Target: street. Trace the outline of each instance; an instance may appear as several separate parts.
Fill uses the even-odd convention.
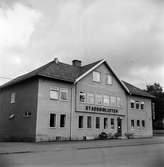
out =
[[[154,144],[148,144],[144,144],[136,145],[132,145],[128,146],[128,145],[116,147],[97,147],[99,148],[93,147],[78,147],[71,149],[46,150],[46,151],[14,153],[1,155],[0,167],[43,167],[66,166],[76,166],[74,167],[80,166],[97,167],[101,166],[106,167],[159,167],[164,167],[164,144],[158,144],[160,143]]]

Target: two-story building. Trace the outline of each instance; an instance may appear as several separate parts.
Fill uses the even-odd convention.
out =
[[[93,138],[97,136],[102,132],[110,133],[114,133],[118,132],[122,137],[126,133],[134,133],[136,137],[143,137],[152,136],[151,100],[153,96],[142,90],[133,86],[128,83],[124,82],[119,79],[105,60],[101,60],[84,66],[81,65],[81,61],[77,60],[73,60],[72,65],[66,64],[54,59],[55,60],[29,73],[19,77],[5,84],[0,87],[0,140],[12,140],[37,141],[70,140],[68,139],[77,140],[87,137]]]

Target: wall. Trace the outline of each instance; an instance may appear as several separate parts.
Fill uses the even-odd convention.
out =
[[[152,136],[152,119],[151,104],[151,100],[149,99],[144,98],[140,97],[132,96],[128,96],[128,131],[131,133],[135,133],[133,134],[137,137],[146,136]],[[133,99],[135,101],[141,101],[139,102],[143,101],[144,103],[144,110],[138,109],[131,109],[130,104],[130,100]],[[143,120],[145,120],[145,128],[140,127],[139,129],[136,125],[137,120]],[[135,120],[135,128],[131,128],[131,120]],[[141,125],[141,121],[140,122]]]
[[[39,79],[39,83],[38,100],[37,120],[36,139],[36,141],[52,141],[57,139],[55,138],[59,136],[62,138],[60,139],[68,140],[70,137],[70,120],[71,106],[72,108],[71,101],[71,89],[72,89],[71,85],[66,83],[53,80],[43,79]],[[67,88],[68,90],[68,101],[54,100],[50,99],[50,89],[54,89],[52,88]],[[49,126],[50,118],[50,113],[55,113],[57,117],[57,126],[52,128],[52,127]],[[59,122],[61,113],[62,114],[66,114],[66,126],[61,128],[60,127],[60,122]]]
[[[98,68],[94,70],[97,71],[101,73],[101,82],[99,83],[93,81],[92,76],[92,72],[85,77],[77,83],[76,87],[72,94],[75,94],[76,99],[75,100],[76,102],[74,110],[72,113],[72,119],[75,121],[72,121],[72,138],[75,139],[83,138],[83,136],[95,137],[103,131],[107,133],[115,133],[117,130],[117,126],[116,121],[119,116],[122,120],[122,133],[125,133],[127,130],[127,123],[126,125],[127,119],[127,113],[126,96],[125,92],[118,81],[114,77],[105,64],[100,65]],[[86,111],[86,105],[90,105],[86,103],[85,104],[81,103],[79,99],[79,94],[81,91],[88,92],[90,93],[103,95],[116,96],[120,97],[122,99],[121,106],[122,107],[112,107],[110,106],[106,108],[113,108],[118,109],[119,112],[114,114],[109,114],[101,112],[90,112]],[[84,128],[80,129],[78,127],[78,119],[80,115],[85,117],[84,118]],[[87,116],[92,116],[92,127],[91,129],[86,127],[87,125],[86,120]],[[112,76],[113,80],[113,81],[112,85],[108,85],[106,82],[106,74],[110,74]],[[95,126],[95,117],[100,117],[100,121],[101,121],[100,125],[100,129],[96,129]],[[104,118],[108,118],[108,123],[109,127],[106,129],[103,128],[103,120]],[[110,121],[111,117],[115,119],[115,129],[112,130],[110,125]],[[95,105],[91,105],[94,106],[100,107],[101,106]],[[106,107],[102,105],[101,107]]]
[[[28,141],[33,141],[35,140],[36,120],[37,100],[38,83],[37,79],[30,79],[15,85],[5,88],[0,91],[0,140],[14,140],[19,141],[17,140]],[[15,103],[12,104],[10,103],[11,95],[14,91],[16,94],[16,99]],[[25,117],[24,114],[26,112],[31,112],[32,116],[30,117]],[[10,114],[15,114],[15,116],[13,119],[9,119]]]

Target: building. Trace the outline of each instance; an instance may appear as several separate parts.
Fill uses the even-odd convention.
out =
[[[143,137],[152,136],[152,125],[151,102],[153,96],[142,90],[131,85],[131,84],[124,82],[119,79],[105,60],[101,60],[84,66],[81,65],[81,61],[77,60],[73,60],[72,65],[62,63],[55,59],[53,61],[29,73],[19,77],[1,86],[0,91],[0,140],[45,141],[60,140],[77,140],[85,138],[93,138],[97,136],[102,132],[110,133],[114,133],[118,132],[122,137],[126,133],[133,133],[137,137]]]

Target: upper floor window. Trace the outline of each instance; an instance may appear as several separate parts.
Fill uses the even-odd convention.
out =
[[[116,97],[112,96],[111,97],[111,104],[112,106],[116,106]]]
[[[66,101],[68,100],[68,89],[64,88],[61,88],[60,91],[60,99]]]
[[[130,102],[130,106],[133,110],[134,109],[135,103],[134,99],[133,101],[132,99]]]
[[[104,98],[103,101],[104,99],[104,104],[105,106],[109,106],[109,96],[105,95],[104,94]]]
[[[143,111],[144,107],[144,102],[141,102],[141,108]]]
[[[80,92],[80,96],[79,94],[80,98],[80,102],[85,103],[86,101],[86,93],[84,92]]]
[[[92,104],[94,104],[94,95],[91,93],[87,93],[87,103]]]
[[[58,100],[59,98],[59,89],[57,88],[53,89],[51,89],[50,92],[50,99]]]
[[[11,99],[10,100],[11,104],[15,103],[16,97],[16,93],[14,92],[12,93],[11,94]]]
[[[117,107],[120,107],[121,105],[121,98],[119,97],[117,97]]]
[[[112,82],[112,76],[108,74],[107,77],[107,84],[110,84],[111,86]]]
[[[93,72],[93,81],[100,82],[101,78],[101,76],[100,72],[94,71]]]
[[[134,102],[136,103],[136,109],[139,109],[139,101]]]
[[[102,105],[102,95],[97,95],[96,93],[95,99],[95,103],[98,105]]]

